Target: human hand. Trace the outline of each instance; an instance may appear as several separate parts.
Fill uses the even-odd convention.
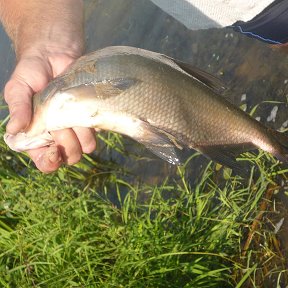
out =
[[[43,89],[51,79],[62,72],[77,56],[61,53],[54,54],[46,53],[44,58],[39,52],[34,50],[28,55],[23,55],[19,61],[11,78],[6,85],[4,95],[9,107],[10,115],[10,120],[6,128],[8,133],[15,134],[26,129],[31,121],[32,113],[32,104],[31,100],[34,93]],[[70,165],[77,163],[81,159],[82,153],[91,153],[95,148],[96,143],[93,130],[86,128],[75,128],[56,131],[51,133],[55,141],[55,145],[38,149],[27,151],[29,155],[39,170],[46,173],[51,172],[59,168],[62,163],[66,163]]]
[[[72,62],[82,54],[83,48],[83,0],[52,0],[48,1],[42,0],[34,1],[12,0],[0,0],[0,18],[6,30],[14,45],[18,62],[12,75],[5,87],[4,96],[10,110],[10,120],[6,128],[8,133],[15,134],[24,130],[28,127],[32,116],[32,98],[33,94],[43,89],[50,80],[62,72]],[[27,151],[39,170],[48,173],[57,170],[62,163],[73,164],[80,160],[82,153],[91,153],[95,148],[95,143],[94,131],[87,128],[72,128],[51,133],[55,141],[55,145],[38,149]]]

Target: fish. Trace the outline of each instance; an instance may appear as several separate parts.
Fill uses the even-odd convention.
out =
[[[90,53],[81,57],[68,67],[66,71],[48,83],[47,87],[33,96],[33,117],[28,129],[15,135],[6,133],[3,139],[11,149],[17,151],[24,151],[50,145],[54,143],[50,132],[66,128],[77,127],[89,127],[98,130],[104,130],[113,131],[127,136],[139,142],[159,157],[175,165],[181,165],[184,161],[183,157],[185,150],[196,150],[212,160],[228,167],[237,167],[236,157],[243,152],[259,149],[269,152],[283,162],[288,162],[288,138],[284,134],[265,126],[231,103],[223,95],[225,88],[220,80],[206,72],[189,64],[162,54],[138,48],[125,46],[111,46]]]

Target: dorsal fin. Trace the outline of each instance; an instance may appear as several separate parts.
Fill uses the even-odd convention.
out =
[[[188,74],[195,78],[216,92],[222,94],[225,90],[226,89],[221,80],[213,75],[198,68],[188,63],[166,56],[176,64],[183,70]]]

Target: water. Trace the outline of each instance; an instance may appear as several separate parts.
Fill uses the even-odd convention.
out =
[[[0,105],[1,105],[5,104],[2,97],[3,93],[2,92],[4,88],[5,84],[9,78],[12,72],[15,65],[15,54],[12,46],[7,35],[3,29],[1,25],[0,26],[0,98],[1,100]],[[0,118],[3,118],[2,119],[7,115],[7,111],[1,110],[0,111]]]
[[[261,42],[236,33],[229,29],[214,29],[199,31],[191,31],[162,11],[149,0],[86,0],[85,6],[86,48],[87,52],[111,45],[128,45],[147,49],[166,54],[173,57],[190,63],[220,78],[230,90],[229,96],[231,101],[249,112],[259,104],[254,116],[262,122],[275,129],[286,128],[288,124],[287,120],[288,84],[288,59],[286,54]],[[108,156],[102,155],[100,147],[99,152],[100,158],[119,163],[133,171],[135,178],[155,184],[168,175],[173,175],[176,168],[155,158],[141,147],[133,145],[130,140],[125,140],[129,151],[141,156],[151,158],[150,161],[135,161],[130,157],[123,157],[114,152]],[[1,92],[15,64],[15,57],[10,42],[0,26],[0,90]],[[287,217],[288,205],[287,197],[281,194],[281,214],[278,219],[284,219],[281,231],[287,231],[288,227]],[[284,247],[288,247],[288,240],[284,233],[280,234]],[[197,161],[197,167],[201,167],[203,159]],[[197,175],[198,171],[194,170],[193,175]]]

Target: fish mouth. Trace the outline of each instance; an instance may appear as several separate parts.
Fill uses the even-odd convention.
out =
[[[7,145],[13,150],[17,152],[21,152],[46,146],[48,146],[54,143],[54,141],[50,133],[48,132],[43,132],[42,134],[38,135],[29,135],[29,133],[21,132],[14,135],[15,134],[5,133],[4,136],[4,140]]]

